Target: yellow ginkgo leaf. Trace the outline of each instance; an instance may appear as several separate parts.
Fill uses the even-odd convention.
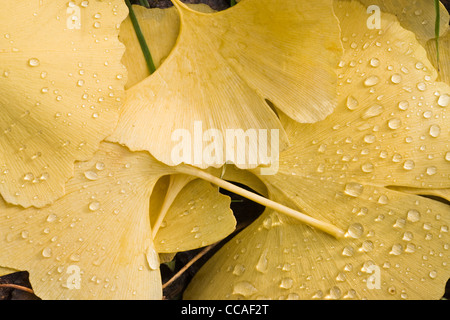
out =
[[[371,15],[375,19],[378,14],[382,15],[384,11],[393,14],[398,18],[402,27],[414,32],[418,41],[423,45],[430,39],[435,38],[435,27],[436,11],[434,1],[424,0],[418,0],[414,1],[406,0],[358,0],[366,6],[366,11],[367,25],[372,25],[376,26],[376,21],[368,17]],[[440,8],[440,34],[444,33],[449,23],[449,14],[443,4],[439,2]],[[378,13],[378,7],[382,11]],[[384,26],[380,25],[381,29],[384,29]]]
[[[325,188],[317,180],[317,187],[306,191],[298,196],[308,197],[313,191],[318,204],[324,201],[320,208],[324,215],[342,225],[350,225],[345,240],[337,240],[269,209],[249,227],[237,235],[204,265],[191,282],[184,295],[185,299],[378,299],[438,299],[442,297],[449,274],[447,266],[449,262],[448,206],[432,200],[371,186],[361,198],[350,198],[344,195],[336,196],[337,189]],[[381,205],[373,195],[384,195],[390,198],[389,204]],[[296,178],[290,183],[301,183],[302,179]]]
[[[415,188],[446,189],[450,188],[449,141],[449,128],[445,121],[448,116],[444,98],[450,91],[449,85],[435,82],[436,73],[413,34],[403,29],[393,15],[383,14],[383,32],[365,29],[365,8],[356,2],[338,1],[335,5],[335,11],[340,20],[344,45],[344,55],[339,76],[339,103],[335,112],[323,121],[309,125],[296,123],[285,116],[280,116],[293,146],[280,154],[280,166],[277,175],[258,175],[266,183],[271,198],[293,208],[297,208],[315,218],[332,224],[347,231],[344,239],[338,240],[276,213],[269,211],[214,256],[193,280],[185,295],[189,299],[259,298],[359,298],[382,299],[418,298],[437,299],[443,295],[445,283],[449,277],[449,206],[437,201],[394,190],[393,186]],[[227,283],[219,291],[216,283]],[[244,272],[233,274],[235,268]]]
[[[158,231],[154,240],[156,249],[159,253],[166,252],[175,252],[191,250],[212,244],[223,239],[234,231],[236,226],[236,221],[230,208],[230,198],[219,193],[218,188],[212,186],[208,182],[197,179],[189,183],[177,196]]]
[[[159,252],[173,252],[179,249],[187,250],[217,242],[234,231],[235,220],[229,207],[230,201],[229,197],[219,194],[217,189],[203,181],[193,181],[177,195],[167,213],[165,226],[160,228],[160,233],[153,240],[150,206],[155,197],[151,194],[161,177],[177,173],[174,169],[159,162],[145,152],[131,152],[119,145],[104,142],[90,161],[76,163],[75,176],[66,183],[66,195],[55,201],[52,205],[39,209],[33,207],[25,209],[0,201],[0,266],[29,271],[32,285],[37,296],[48,299],[160,299],[162,294],[159,267]]]
[[[155,67],[158,68],[167,57],[175,45],[179,33],[180,25],[180,21],[178,13],[175,7],[164,9],[155,8],[150,9],[137,5],[133,5],[133,9],[152,56]],[[151,75],[146,65],[146,62],[133,26],[129,16],[120,26],[119,40],[127,47],[122,60],[128,71],[128,80],[125,88],[128,89]],[[210,7],[205,4],[186,4],[192,9],[200,12],[209,13],[215,12]]]
[[[53,201],[64,194],[64,184],[73,174],[73,163],[77,160],[87,160],[97,150],[99,142],[111,133],[117,123],[118,107],[122,104],[126,71],[120,61],[125,48],[117,38],[119,25],[128,12],[123,1],[27,1],[20,4],[1,0],[0,25],[2,32],[0,39],[0,105],[2,112],[0,119],[0,193],[7,202],[28,207],[32,205],[41,207]]]
[[[180,32],[175,48],[156,72],[128,90],[127,97],[116,131],[109,139],[127,146],[133,150],[147,150],[159,160],[170,165],[183,162],[203,168],[210,166],[221,167],[227,159],[210,163],[195,153],[199,146],[205,143],[203,134],[213,129],[225,135],[227,129],[238,129],[245,133],[250,129],[280,129],[280,150],[286,146],[286,138],[277,117],[265,100],[269,100],[295,120],[302,122],[313,122],[323,119],[335,109],[336,80],[335,67],[341,53],[337,20],[333,13],[331,0],[323,0],[311,2],[297,1],[248,0],[228,10],[212,14],[199,13],[188,8],[178,1],[174,1],[180,13]],[[179,142],[178,130],[188,133],[194,142],[188,148],[194,147],[194,158],[184,155],[182,160],[174,159],[172,152]],[[254,163],[236,163],[240,168],[255,167]],[[220,144],[218,148],[226,156],[225,143]],[[257,154],[252,144],[246,154]]]
[[[50,206],[40,209],[32,208],[24,209],[1,202],[0,215],[0,265],[28,271],[35,294],[44,299],[161,299],[161,284],[158,255],[153,244],[149,213],[149,201],[153,186],[162,175],[171,173],[170,168],[156,161],[146,153],[132,153],[117,144],[102,143],[100,149],[90,161],[78,163],[75,170],[75,175],[66,185],[66,195]]]

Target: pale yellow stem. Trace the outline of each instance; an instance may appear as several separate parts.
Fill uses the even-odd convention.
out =
[[[170,207],[173,203],[176,197],[183,188],[191,181],[196,178],[190,175],[178,174],[169,176],[170,179],[168,188],[166,194],[165,198],[158,216],[152,228],[152,238],[155,239],[158,231]]]
[[[222,188],[234,193],[242,196],[257,203],[298,220],[333,236],[336,238],[343,238],[346,232],[334,225],[324,221],[316,219],[312,217],[293,209],[244,189],[210,174],[197,168],[187,166],[183,166],[178,169],[183,173],[192,175],[212,183]]]

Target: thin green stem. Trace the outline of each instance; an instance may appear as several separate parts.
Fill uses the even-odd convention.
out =
[[[129,0],[125,0],[127,7],[128,5],[129,11],[129,15],[139,42],[147,65],[148,71],[149,71],[151,75],[156,69],[151,54],[144,37],[133,9],[131,4]]]
[[[440,69],[439,64],[439,44],[440,24],[440,7],[439,0],[435,0],[435,9],[436,13],[435,26],[435,33],[436,51],[437,65],[438,73]]]
[[[148,8],[150,7],[149,2],[146,0],[139,0],[139,3],[140,5],[145,7]]]

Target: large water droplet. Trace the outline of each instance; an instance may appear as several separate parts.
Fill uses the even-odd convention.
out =
[[[357,108],[358,104],[358,102],[354,97],[350,95],[350,96],[347,97],[347,100],[346,105],[349,110],[353,110]]]
[[[292,288],[294,282],[292,278],[283,278],[280,283],[279,286],[280,288],[284,289],[288,289]]]
[[[346,194],[353,197],[357,197],[361,195],[363,191],[364,188],[363,185],[355,182],[350,182],[345,185],[345,189],[344,190],[345,194]]]
[[[429,131],[430,136],[435,137],[435,138],[439,136],[440,134],[441,129],[439,125],[431,125]]]
[[[391,82],[395,84],[399,84],[401,82],[402,78],[403,77],[399,74],[397,73],[391,76]]]
[[[403,251],[403,246],[400,244],[394,244],[392,247],[391,251],[389,253],[392,255],[396,255],[396,256],[400,255]]]
[[[256,265],[256,270],[262,273],[263,273],[267,272],[268,266],[268,261],[267,256],[268,250],[267,247],[261,255]]]
[[[394,130],[400,128],[401,124],[401,120],[397,118],[393,118],[388,121],[388,126],[389,128]]]
[[[420,212],[414,209],[412,209],[407,212],[407,220],[411,222],[418,222],[420,219]]]
[[[28,65],[32,67],[36,67],[40,65],[40,61],[36,58],[30,58],[28,61]]]
[[[370,66],[374,67],[378,67],[380,64],[380,60],[376,58],[373,58],[369,61],[370,65]]]
[[[442,94],[438,99],[438,102],[437,102],[439,106],[443,107],[447,107],[450,103],[450,95],[446,94]]]
[[[351,237],[356,239],[361,237],[362,236],[364,232],[364,228],[362,224],[358,223],[354,223],[350,225],[345,236],[347,237]]]
[[[379,81],[379,78],[376,76],[370,76],[364,80],[364,85],[368,87],[376,85]]]
[[[99,209],[100,207],[100,202],[96,201],[94,201],[90,203],[88,207],[90,211],[95,211]]]
[[[362,120],[363,119],[366,119],[374,117],[380,115],[384,110],[383,106],[376,104],[363,111],[365,112],[361,115]]]
[[[401,100],[398,104],[398,107],[399,109],[404,111],[408,109],[409,105],[409,102],[405,100],[402,101]]]
[[[412,160],[406,160],[403,165],[403,168],[406,170],[410,170],[414,169],[415,165],[414,161]]]
[[[232,293],[236,295],[241,295],[245,297],[248,297],[254,294],[258,291],[252,284],[246,281],[242,281],[237,283],[236,283],[233,288],[233,292]]]
[[[96,172],[92,171],[87,171],[85,172],[84,173],[85,177],[89,180],[97,180],[98,178],[98,174]]]
[[[49,247],[45,248],[42,251],[42,256],[46,258],[50,258],[52,256],[52,252],[51,248],[47,248]]]

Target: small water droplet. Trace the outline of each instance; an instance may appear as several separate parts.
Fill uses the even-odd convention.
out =
[[[378,84],[379,80],[380,79],[376,76],[370,76],[364,80],[364,85],[368,87],[374,86],[374,85]]]
[[[397,118],[393,118],[388,121],[388,126],[389,128],[394,130],[400,128],[401,126],[401,120]]]
[[[30,58],[28,61],[28,65],[32,67],[36,67],[40,65],[40,61],[36,58]]]
[[[87,171],[85,172],[84,173],[85,177],[89,180],[97,180],[98,178],[98,174],[96,172],[92,171]]]
[[[410,170],[414,169],[415,165],[414,161],[412,160],[406,160],[403,165],[403,168],[406,170]]]
[[[374,67],[378,67],[380,64],[380,60],[376,58],[372,58],[369,63],[370,63],[370,66]]]
[[[47,248],[49,247],[45,248],[42,251],[42,256],[46,258],[50,258],[52,256],[52,252],[51,248]]]
[[[95,211],[99,209],[100,207],[100,202],[96,201],[94,201],[90,203],[88,207],[90,211]]]
[[[294,281],[292,278],[283,278],[280,283],[279,286],[280,288],[284,289],[288,289],[292,288]]]
[[[361,116],[362,119],[368,119],[380,115],[384,110],[383,106],[376,104],[372,106],[365,110]]]
[[[369,135],[365,135],[364,138],[364,142],[368,143],[370,144],[375,142],[376,140],[376,136],[372,134],[367,134]]]
[[[102,162],[97,162],[95,166],[97,170],[98,170],[100,171],[105,169],[105,164]]]
[[[401,100],[398,104],[398,107],[399,109],[404,111],[408,109],[409,105],[409,102],[405,100],[402,101]]]

